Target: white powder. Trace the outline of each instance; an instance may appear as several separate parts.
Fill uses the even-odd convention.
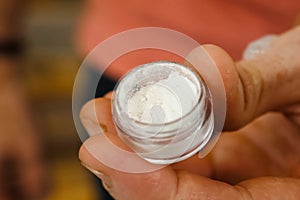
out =
[[[169,122],[180,118],[184,115],[191,111],[196,103],[199,97],[200,91],[198,91],[199,87],[196,86],[191,80],[184,76],[177,73],[171,73],[167,78],[153,84],[148,85],[143,87],[133,94],[133,96],[128,100],[127,107],[127,113],[131,118],[141,122],[147,123],[151,123],[160,124]]]
[[[117,128],[118,134],[122,140],[143,158],[150,162],[158,164],[167,164],[177,162],[193,155],[203,148],[210,138],[213,130],[213,120],[212,107],[207,103],[209,93],[206,93],[206,89],[202,83],[200,78],[191,70],[179,64],[165,61],[150,63],[138,67],[125,76],[118,85],[115,96],[113,106],[113,118]]]

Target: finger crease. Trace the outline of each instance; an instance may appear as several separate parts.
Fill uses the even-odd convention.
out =
[[[242,96],[243,94],[242,98],[243,106],[243,111],[247,110],[246,109],[246,106],[248,102],[248,100],[246,92],[246,86],[244,81],[239,70],[237,70],[238,74],[237,72],[239,80],[242,86]]]
[[[179,184],[180,180],[179,179],[178,171],[175,170],[176,181],[176,185],[175,192],[174,191],[173,195],[170,196],[170,200],[178,199]]]
[[[238,191],[241,197],[241,200],[254,200],[254,198],[251,193],[247,188],[242,185],[236,185],[233,187],[237,190],[235,191]]]

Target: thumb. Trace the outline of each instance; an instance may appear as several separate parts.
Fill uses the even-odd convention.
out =
[[[117,200],[121,199],[124,200],[149,200],[160,199],[158,200],[201,199],[205,200],[214,199],[238,199],[274,199],[298,199],[299,195],[300,195],[299,190],[300,181],[292,178],[278,178],[272,177],[258,178],[245,181],[233,186],[226,183],[214,180],[181,170],[175,170],[170,166],[163,168],[159,170],[147,173],[128,173],[115,170],[104,165],[95,159],[86,149],[84,145],[83,145],[80,151],[80,159],[86,164],[82,164],[101,179],[105,187],[112,196]],[[281,191],[288,191],[288,193]]]
[[[213,45],[204,45],[203,47],[212,58],[218,67],[224,83],[227,101],[227,111],[225,125],[225,130],[230,130],[237,129],[245,125],[257,117],[268,111],[275,111],[292,104],[300,103],[300,57],[297,55],[300,50],[300,26],[286,33],[279,37],[272,43],[270,48],[262,55],[256,59],[252,60],[243,60],[235,63],[227,53],[222,49]]]
[[[192,199],[202,199],[202,197],[207,197],[204,199],[210,199],[210,197],[215,196],[220,192],[217,191],[221,188],[227,193],[223,197],[231,197],[235,191],[230,185],[199,176],[183,171],[176,171],[170,165],[159,170],[146,173],[129,173],[116,170],[111,168],[100,162],[92,155],[87,146],[91,143],[99,143],[95,140],[100,140],[100,138],[93,136],[87,140],[80,150],[79,156],[84,166],[101,179],[104,186],[115,199],[130,200],[138,200],[142,199],[146,200],[161,199],[159,200]],[[96,141],[89,141],[94,140]]]

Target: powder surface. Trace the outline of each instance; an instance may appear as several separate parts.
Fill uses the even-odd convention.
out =
[[[160,81],[159,82],[142,87],[136,92],[132,96],[128,101],[127,106],[127,113],[131,118],[144,123],[151,123],[160,124],[169,122],[180,118],[187,113],[193,108],[197,101],[200,93],[197,89],[199,89],[193,82],[186,77],[181,75],[177,73],[171,73],[167,78]]]

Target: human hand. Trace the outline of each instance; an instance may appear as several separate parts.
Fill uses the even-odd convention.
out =
[[[267,49],[265,53],[254,60],[235,62],[220,48],[210,45],[204,45],[204,47],[216,63],[222,75],[227,96],[227,112],[224,130],[231,131],[222,134],[217,144],[209,155],[203,159],[199,159],[196,155],[184,161],[170,165],[159,170],[147,173],[128,173],[115,170],[96,160],[94,156],[101,153],[110,154],[96,145],[101,143],[101,137],[95,133],[99,125],[110,140],[116,145],[124,149],[128,149],[117,136],[111,117],[110,98],[97,99],[86,104],[83,109],[81,115],[82,120],[87,130],[92,136],[82,145],[79,155],[81,161],[96,175],[103,180],[105,186],[115,199],[133,200],[148,199],[278,199],[299,199],[300,193],[300,92],[300,60],[299,56],[300,48],[300,26],[284,34],[272,42],[271,46]],[[120,163],[127,161],[120,158],[113,159],[120,159]]]
[[[14,73],[11,72],[16,62],[9,58],[0,57],[0,86],[1,90],[0,97],[0,176],[0,200],[23,199],[40,199],[44,193],[45,182],[44,179],[44,167],[41,158],[41,150],[37,135],[29,116],[22,91]]]

